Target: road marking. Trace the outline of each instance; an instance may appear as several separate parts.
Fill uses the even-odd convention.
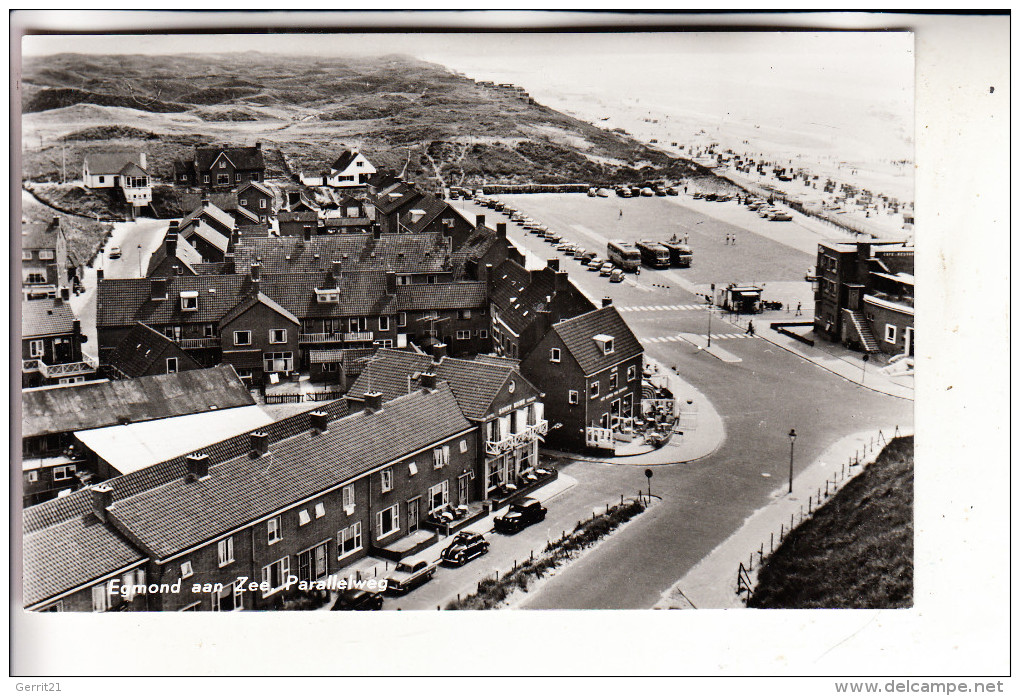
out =
[[[686,304],[682,305],[654,306],[619,306],[618,310],[622,312],[653,311],[696,311],[705,309],[706,305],[694,304]]]
[[[668,336],[646,337],[639,339],[642,343],[655,343],[678,342],[686,339],[681,333],[676,335]],[[748,334],[744,333],[713,333],[711,336],[712,340],[730,340],[748,338]],[[695,336],[699,338],[707,340],[708,334],[688,334],[688,336]]]

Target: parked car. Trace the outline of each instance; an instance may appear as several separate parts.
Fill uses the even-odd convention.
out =
[[[563,240],[561,236],[553,232],[546,232],[544,238],[547,243],[558,244]]]
[[[423,584],[431,579],[435,575],[436,564],[429,564],[426,560],[410,558],[398,563],[387,579],[387,591],[396,594],[404,594]]]
[[[595,188],[589,188],[587,192],[587,196],[590,197],[596,197],[597,193],[597,189]]]
[[[610,282],[616,283],[624,281],[624,274],[622,270],[618,268],[614,268],[610,274]]]
[[[524,222],[525,216],[519,212],[514,212],[511,216],[511,220],[515,222]]]
[[[581,264],[587,266],[589,262],[593,259],[597,258],[597,253],[590,251],[585,251],[581,256]]]
[[[545,519],[547,510],[539,501],[531,498],[524,498],[520,502],[512,504],[507,513],[494,519],[494,529],[498,532],[506,534],[515,533],[528,526]]]
[[[583,259],[586,254],[589,253],[585,249],[580,247],[576,247],[573,252],[574,258],[579,260]]]
[[[371,592],[359,589],[351,589],[341,592],[331,610],[350,611],[376,611],[382,608],[384,600],[382,594],[378,592]]]
[[[783,211],[776,211],[769,216],[769,220],[774,221],[791,221],[793,216]]]
[[[450,545],[441,552],[441,560],[453,565],[462,565],[476,557],[488,552],[490,544],[478,533],[467,531],[461,531],[454,538]]]
[[[556,246],[556,250],[559,251],[568,253],[572,255],[574,249],[576,248],[574,243],[567,242],[565,243],[561,243]]]
[[[677,188],[672,186],[670,186],[665,189],[667,195],[670,196],[678,196],[679,192]]]
[[[603,189],[598,189],[596,195],[599,197],[605,198],[609,197],[609,193],[607,190]]]
[[[606,262],[600,268],[600,276],[606,277],[610,276],[615,267],[612,263]]]
[[[645,187],[647,188],[644,188],[640,189],[640,196],[645,197],[652,197],[654,194],[652,190],[652,189]]]
[[[595,256],[588,260],[587,267],[588,271],[599,271],[603,263],[606,263],[602,259],[597,256]]]
[[[114,246],[109,249],[108,256],[112,259],[116,259],[121,258],[122,253],[121,252],[121,248],[118,246]]]

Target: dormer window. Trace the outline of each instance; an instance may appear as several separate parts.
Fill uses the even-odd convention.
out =
[[[219,163],[219,168],[224,169],[222,168],[226,168],[226,162],[223,160],[222,159]]]
[[[339,303],[340,299],[340,292],[338,288],[332,288],[320,289],[316,288],[315,290],[317,302],[321,304],[328,303]]]
[[[614,340],[612,336],[601,334],[599,334],[592,337],[600,347],[604,355],[611,355],[614,351]]]
[[[198,311],[198,291],[183,291],[180,293],[181,305],[182,311]]]

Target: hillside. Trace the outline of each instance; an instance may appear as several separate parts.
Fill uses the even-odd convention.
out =
[[[913,437],[895,439],[882,451],[876,461],[848,483],[808,520],[795,529],[759,571],[757,587],[747,606],[758,608],[899,608],[913,605]]]
[[[86,151],[108,147],[146,149],[157,177],[168,178],[174,158],[184,156],[196,143],[263,143],[296,170],[327,167],[345,145],[360,147],[374,163],[425,184],[466,185],[493,183],[633,182],[706,173],[698,165],[670,157],[620,133],[608,132],[504,90],[483,86],[440,66],[401,56],[334,58],[281,56],[251,52],[240,54],[155,56],[94,56],[63,54],[25,60],[23,80],[24,180],[59,181],[61,156],[72,175],[79,170]]]

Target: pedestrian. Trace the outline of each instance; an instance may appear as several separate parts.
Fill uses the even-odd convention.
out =
[[[622,218],[623,214],[623,212],[621,208],[619,211],[619,218]]]
[[[796,309],[795,316],[800,316],[802,315],[801,306],[801,302],[798,302],[797,305]]]
[[[746,333],[749,335],[753,336],[754,332],[753,321],[749,321]]]

